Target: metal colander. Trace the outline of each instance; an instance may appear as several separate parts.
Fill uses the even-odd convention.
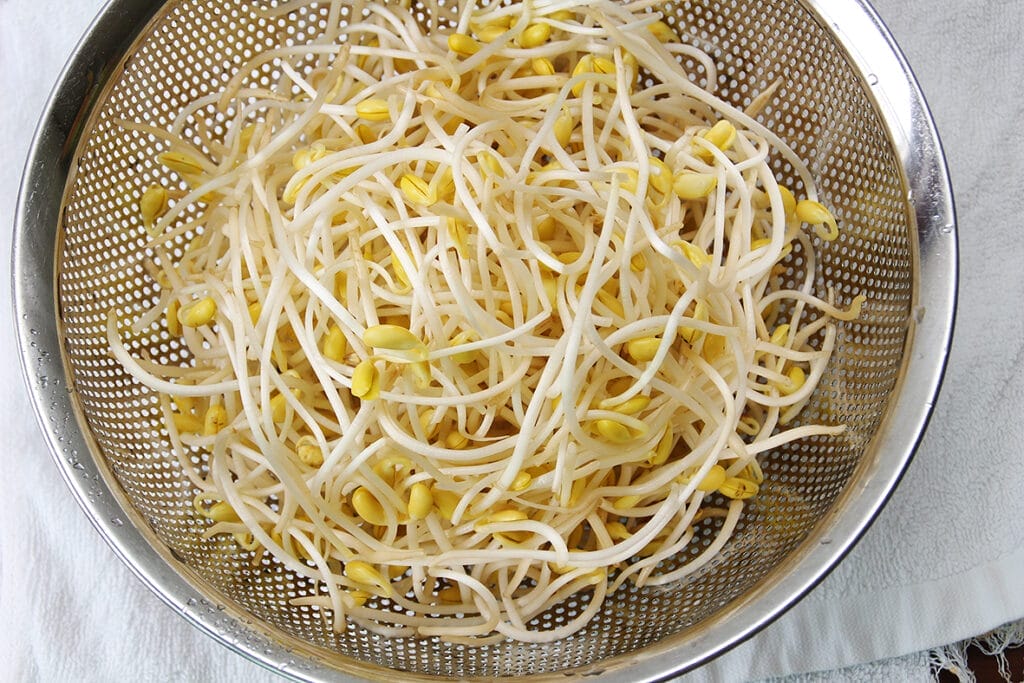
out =
[[[317,589],[267,558],[253,565],[252,555],[218,538],[201,540],[205,521],[192,510],[194,490],[170,453],[155,397],[130,378],[108,354],[104,325],[109,309],[129,317],[158,298],[158,287],[143,268],[145,234],[136,215],[139,196],[152,182],[172,182],[154,159],[154,139],[118,126],[119,118],[165,125],[187,104],[221,87],[251,56],[266,48],[311,41],[327,25],[327,3],[267,19],[251,3],[229,0],[179,0],[156,9],[146,2],[113,1],[92,28],[63,75],[37,135],[19,208],[14,264],[15,296],[24,365],[43,429],[73,491],[115,550],[162,598],[203,629],[254,660],[298,678],[386,677],[399,670],[406,678],[597,675],[630,680],[655,680],[698,665],[754,632],[799,598],[835,564],[875,516],[908,462],[923,429],[940,380],[952,323],[956,281],[953,209],[942,157],[923,100],[897,50],[874,13],[860,0],[801,1],[793,0],[689,0],[664,5],[669,24],[718,62],[718,93],[741,107],[780,76],[785,84],[761,118],[805,159],[843,228],[838,241],[818,245],[818,295],[833,287],[844,305],[861,292],[868,297],[860,319],[841,325],[834,358],[802,420],[848,425],[842,436],[809,438],[768,453],[763,462],[766,481],[723,553],[678,586],[620,589],[582,632],[549,644],[452,645],[436,639],[382,638],[355,626],[336,634],[321,611],[289,602]],[[177,342],[162,331],[133,342],[160,363],[187,363]],[[570,599],[534,620],[537,629],[555,628],[587,606],[584,596]],[[444,28],[452,19],[454,2],[423,3],[422,22]],[[791,168],[781,158],[773,164],[780,181],[800,188]],[[254,82],[271,79],[271,63],[249,75]],[[686,552],[698,553],[711,541],[711,529]],[[698,63],[687,65],[697,80],[706,78]]]

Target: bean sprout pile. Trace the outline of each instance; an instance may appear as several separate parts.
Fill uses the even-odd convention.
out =
[[[681,40],[652,2],[538,0],[480,5],[468,0],[452,11],[453,26],[425,29],[412,10],[391,3],[330,3],[325,30],[314,42],[259,53],[214,95],[197,98],[166,128],[126,120],[121,124],[158,140],[166,179],[141,191],[139,206],[160,301],[126,324],[111,313],[106,324],[112,353],[129,373],[156,393],[172,447],[191,482],[206,535],[309,580],[317,590],[292,602],[313,607],[339,631],[349,622],[388,636],[439,636],[451,642],[553,641],[581,630],[621,585],[669,585],[699,570],[720,552],[764,479],[757,457],[796,439],[842,432],[842,426],[791,424],[808,401],[834,350],[837,322],[857,317],[862,296],[845,309],[813,295],[816,244],[840,234],[805,165],[789,147],[756,120],[780,83],[739,110],[700,86],[688,62],[712,88],[718,79],[714,60]],[[184,360],[178,365],[159,364],[124,340],[149,330],[164,331]],[[573,595],[582,607],[560,623],[541,629],[538,617]],[[772,156],[789,163],[800,184],[800,200],[772,174]],[[289,2],[266,12],[289,13],[305,3]]]

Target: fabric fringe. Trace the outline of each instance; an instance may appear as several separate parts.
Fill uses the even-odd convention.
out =
[[[977,683],[976,675],[970,670],[967,657],[967,650],[972,646],[976,647],[985,655],[995,657],[1000,675],[1006,683],[1012,683],[1008,661],[1005,655],[1006,650],[1024,645],[1024,621],[1009,623],[980,636],[956,643],[934,649],[929,652],[929,660],[936,676],[945,670],[957,677],[959,683]]]

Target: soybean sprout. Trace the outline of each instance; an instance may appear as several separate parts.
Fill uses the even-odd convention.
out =
[[[721,550],[764,479],[757,457],[792,440],[841,432],[842,425],[792,425],[825,370],[836,341],[836,321],[857,317],[862,297],[845,310],[814,295],[816,239],[835,240],[839,225],[818,198],[811,174],[790,148],[755,119],[779,83],[742,112],[696,84],[682,62],[698,63],[713,87],[714,60],[685,43],[649,3],[549,1],[510,4],[462,2],[450,26],[424,22],[399,4],[356,3],[346,25],[333,2],[327,31],[311,45],[285,47],[255,56],[219,93],[197,99],[166,130],[139,121],[122,123],[161,140],[160,162],[178,184],[152,185],[139,202],[161,300],[133,323],[138,331],[157,321],[188,357],[181,366],[161,365],[129,351],[115,315],[107,320],[110,347],[132,376],[158,393],[171,445],[196,490],[195,508],[208,522],[207,531],[314,582],[320,593],[293,600],[322,609],[339,631],[350,621],[383,635],[437,635],[454,642],[551,641],[580,630],[622,584],[664,585],[697,571]],[[571,595],[585,596],[580,614],[551,630],[539,630],[536,618]],[[787,160],[802,183],[801,202],[772,174],[771,157]],[[699,553],[688,546],[705,526],[715,539]],[[268,64],[276,80],[262,85],[254,77]]]

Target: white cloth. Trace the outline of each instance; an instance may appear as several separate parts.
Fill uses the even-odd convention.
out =
[[[1024,70],[1024,46],[1017,35],[1024,16],[1020,3],[977,0],[875,0],[916,70],[944,138],[959,203],[962,273],[959,316],[952,359],[932,423],[907,476],[871,530],[839,568],[795,608],[751,640],[685,679],[734,681],[831,669],[804,680],[927,680],[925,657],[913,653],[977,634],[1024,615],[1024,467],[1020,467],[1024,398],[1024,244],[1018,223],[1024,212],[1024,138],[1019,132],[1024,106],[1016,92]],[[0,467],[6,486],[0,526],[0,680],[271,681],[280,679],[216,644],[162,604],[114,557],[71,498],[41,438],[17,369],[6,273],[0,278],[0,342],[5,432]],[[66,56],[100,5],[100,1],[0,0],[0,258],[6,264],[17,185],[35,121]],[[839,668],[910,654],[902,659],[844,671]]]

